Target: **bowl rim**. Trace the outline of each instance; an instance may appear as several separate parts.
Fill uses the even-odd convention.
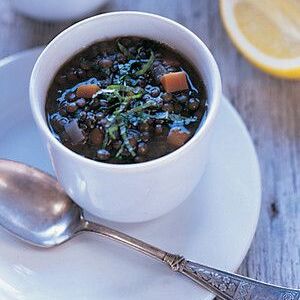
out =
[[[93,167],[108,170],[112,169],[120,172],[135,171],[140,171],[146,168],[153,168],[158,167],[165,163],[171,162],[178,159],[197,141],[204,137],[212,128],[215,119],[217,115],[221,100],[221,93],[222,89],[220,73],[216,62],[213,56],[205,44],[196,34],[177,22],[159,15],[150,13],[135,11],[122,11],[106,13],[88,18],[74,24],[63,31],[59,34],[47,45],[38,58],[35,64],[31,75],[29,89],[31,110],[36,124],[50,142],[58,149],[75,160],[79,161]],[[49,50],[54,46],[58,40],[63,39],[65,35],[88,23],[99,19],[108,18],[112,16],[123,16],[126,15],[132,15],[155,19],[158,21],[167,23],[178,28],[197,42],[200,47],[207,58],[207,63],[209,67],[209,71],[212,75],[210,80],[212,93],[210,98],[211,102],[204,122],[199,124],[199,128],[189,141],[182,146],[168,154],[158,158],[146,162],[127,164],[114,164],[97,161],[87,158],[71,150],[58,141],[51,132],[46,120],[42,116],[36,103],[38,98],[35,91],[35,83],[40,63]]]

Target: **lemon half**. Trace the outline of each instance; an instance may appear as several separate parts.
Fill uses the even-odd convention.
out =
[[[273,75],[286,78],[300,78],[300,0],[220,0],[220,10],[223,23],[229,35],[233,42],[240,51],[248,60],[261,69]]]

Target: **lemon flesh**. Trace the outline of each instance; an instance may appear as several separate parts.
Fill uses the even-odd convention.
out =
[[[261,51],[266,54],[278,58],[296,58],[300,56],[300,0],[245,0],[237,3],[234,8],[234,13],[238,26],[242,33],[249,41],[252,44]]]
[[[300,79],[300,0],[220,0],[220,10],[223,23],[227,32],[235,45],[248,60],[259,68],[266,72],[276,76],[293,79]]]

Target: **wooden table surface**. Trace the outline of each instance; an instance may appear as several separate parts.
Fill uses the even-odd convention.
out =
[[[230,41],[223,28],[220,20],[217,0],[118,0],[112,1],[102,11],[128,10],[136,10],[156,13],[174,19],[192,30],[208,45],[219,65],[223,82],[223,91],[241,115],[247,126],[254,141],[259,158],[262,173],[263,193],[261,216],[256,235],[250,250],[240,269],[240,273],[254,278],[288,286],[300,288],[300,171],[300,128],[300,82],[282,80],[271,77],[258,70],[251,65],[239,54]],[[0,58],[15,53],[19,51],[48,43],[51,39],[70,24],[69,22],[56,24],[35,21],[17,14],[11,10],[8,4],[8,0],[0,0]]]

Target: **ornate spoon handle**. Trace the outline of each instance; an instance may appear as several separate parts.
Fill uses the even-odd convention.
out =
[[[82,226],[78,231],[88,231],[96,233],[122,243],[142,253],[157,259],[165,263],[174,271],[181,273],[219,297],[224,300],[300,300],[300,290],[289,289],[264,283],[231,273],[226,272],[195,263],[187,260],[181,256],[172,254],[115,230],[99,224],[83,220]]]
[[[241,276],[212,268],[189,261],[186,260],[182,257],[177,255],[167,254],[164,260],[175,271],[180,272],[211,292],[220,298],[226,300],[300,300],[300,291],[281,287],[264,283]]]

